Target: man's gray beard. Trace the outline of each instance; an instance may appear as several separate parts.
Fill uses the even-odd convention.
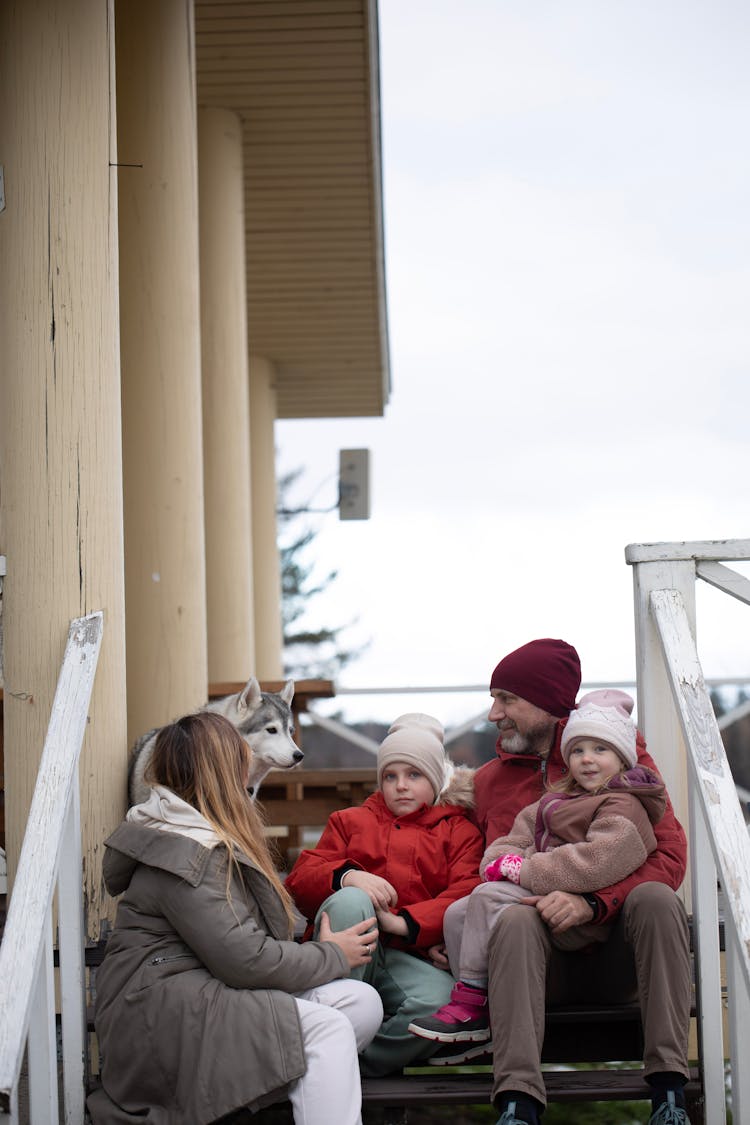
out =
[[[535,727],[531,728],[526,735],[522,735],[519,731],[515,730],[509,735],[502,732],[502,747],[505,752],[518,755],[534,755],[542,757],[546,757],[551,747],[554,725],[540,724]]]

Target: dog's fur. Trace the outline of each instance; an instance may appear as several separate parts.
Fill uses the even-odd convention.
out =
[[[202,710],[217,712],[232,722],[252,750],[248,790],[254,798],[262,781],[270,770],[290,768],[300,762],[304,755],[293,740],[294,726],[291,705],[294,693],[294,680],[288,680],[280,693],[262,692],[257,679],[252,676],[241,692],[209,702]],[[128,774],[128,796],[131,805],[146,801],[150,791],[142,778],[151,756],[156,736],[160,728],[154,728],[136,741],[131,755]]]

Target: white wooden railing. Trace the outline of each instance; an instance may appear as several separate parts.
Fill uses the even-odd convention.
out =
[[[750,1123],[750,1068],[747,1064],[747,1044],[750,1037],[750,840],[698,658],[695,640],[695,582],[697,577],[750,605],[750,580],[722,564],[727,560],[750,561],[750,539],[712,542],[637,544],[626,548],[626,561],[634,567],[638,704],[638,722],[663,772],[677,812],[689,824],[691,877],[687,904],[692,906],[696,964],[699,1052],[704,1088],[706,1125],[726,1125],[724,1057],[730,1057],[733,1121],[742,1125]],[[717,879],[723,891],[727,979],[729,1050],[723,1039]]]
[[[15,880],[13,885],[0,953],[0,1121],[16,1125],[19,1119],[18,1087],[26,1046],[28,1050],[30,1117],[34,1125],[59,1125],[58,1064],[53,956],[53,897],[57,884],[64,1109],[65,1125],[83,1125],[85,1090],[85,1000],[82,871],[78,766],[103,631],[103,614],[95,613],[71,622]]]
[[[440,697],[455,693],[471,696],[483,694],[489,695],[488,684],[472,685],[439,685],[368,687],[350,687],[336,686],[335,697],[337,704],[344,696],[391,696],[404,695],[416,698],[433,695]],[[367,750],[375,757],[380,745],[378,741],[363,734],[342,720],[321,714],[311,701],[298,717],[301,726],[317,726],[335,735],[351,745]],[[444,742],[447,749],[466,734],[486,723],[490,704],[489,697],[481,710],[445,730]],[[621,679],[616,681],[582,681],[580,689],[581,693],[603,688],[636,689],[636,681]],[[719,730],[724,729],[750,713],[750,700],[735,707],[718,718]],[[707,687],[750,686],[750,676],[718,677],[705,680]],[[750,792],[737,785],[737,791],[742,801],[750,802]]]

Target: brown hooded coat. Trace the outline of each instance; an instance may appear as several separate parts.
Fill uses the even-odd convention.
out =
[[[122,894],[115,927],[96,980],[96,1028],[102,1055],[102,1089],[91,1095],[88,1104],[94,1125],[120,1125],[137,1121],[143,1125],[205,1125],[245,1105],[254,1109],[285,1098],[289,1084],[305,1073],[306,1065],[297,1010],[292,994],[350,974],[341,949],[331,942],[296,943],[287,939],[287,919],[278,894],[261,871],[244,855],[237,853],[241,874],[232,873],[230,905],[226,896],[227,853],[223,844],[210,849],[185,836],[125,822],[107,840],[103,876],[112,895]]]

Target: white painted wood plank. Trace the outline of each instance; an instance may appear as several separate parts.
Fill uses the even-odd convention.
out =
[[[64,1125],[82,1125],[84,1120],[86,1075],[85,1071],[86,1043],[84,932],[82,873],[82,852],[78,774],[76,769],[76,779],[73,785],[61,843],[60,866],[58,880],[58,924],[59,970],[62,1026],[63,1087]]]
[[[750,580],[718,562],[703,561],[696,564],[696,572],[698,576],[709,584],[747,604],[750,604]]]
[[[672,698],[672,693],[656,625],[651,613],[650,596],[653,590],[676,589],[681,592],[693,627],[695,619],[695,586],[694,565],[691,561],[641,563],[633,568],[636,636],[635,634],[638,708],[637,713],[638,726],[645,736],[649,750],[665,781],[677,818],[690,835],[686,752],[679,720]],[[689,872],[680,894],[688,911],[692,911],[692,885]]]
[[[9,908],[0,953],[0,1112],[7,1109],[20,1072],[44,930],[52,902],[63,826],[85,728],[102,635],[103,617],[99,612],[72,621],[54,700]]]
[[[735,942],[727,943],[726,955],[727,981],[729,1000],[729,1024],[731,1044],[732,1121],[740,1123],[750,1121],[750,1068],[748,1064],[748,1041],[750,1037],[750,994],[742,986],[742,978],[740,968],[740,954]]]
[[[691,778],[698,794],[709,831],[714,859],[725,898],[725,926],[731,929],[739,951],[741,970],[746,989],[750,992],[750,842],[726,755],[705,684],[682,598],[677,591],[664,589],[651,592],[651,605],[661,641],[675,701],[688,749]]]
[[[743,560],[750,559],[750,539],[727,539],[723,540],[629,544],[625,550],[626,562],[630,564],[659,561],[712,560],[710,561]]]
[[[716,872],[702,808],[694,786],[690,793],[690,836],[692,856],[691,868],[693,913],[693,939],[697,967],[696,980],[697,1026],[700,1065],[705,1103],[705,1125],[726,1125],[726,1105],[724,1075],[723,1012],[722,1003],[718,905]]]
[[[58,1080],[52,931],[51,916],[46,921],[39,967],[36,979],[29,1025],[28,1042],[29,1098],[30,1118],[34,1125],[57,1125],[59,1119],[58,1104]]]

